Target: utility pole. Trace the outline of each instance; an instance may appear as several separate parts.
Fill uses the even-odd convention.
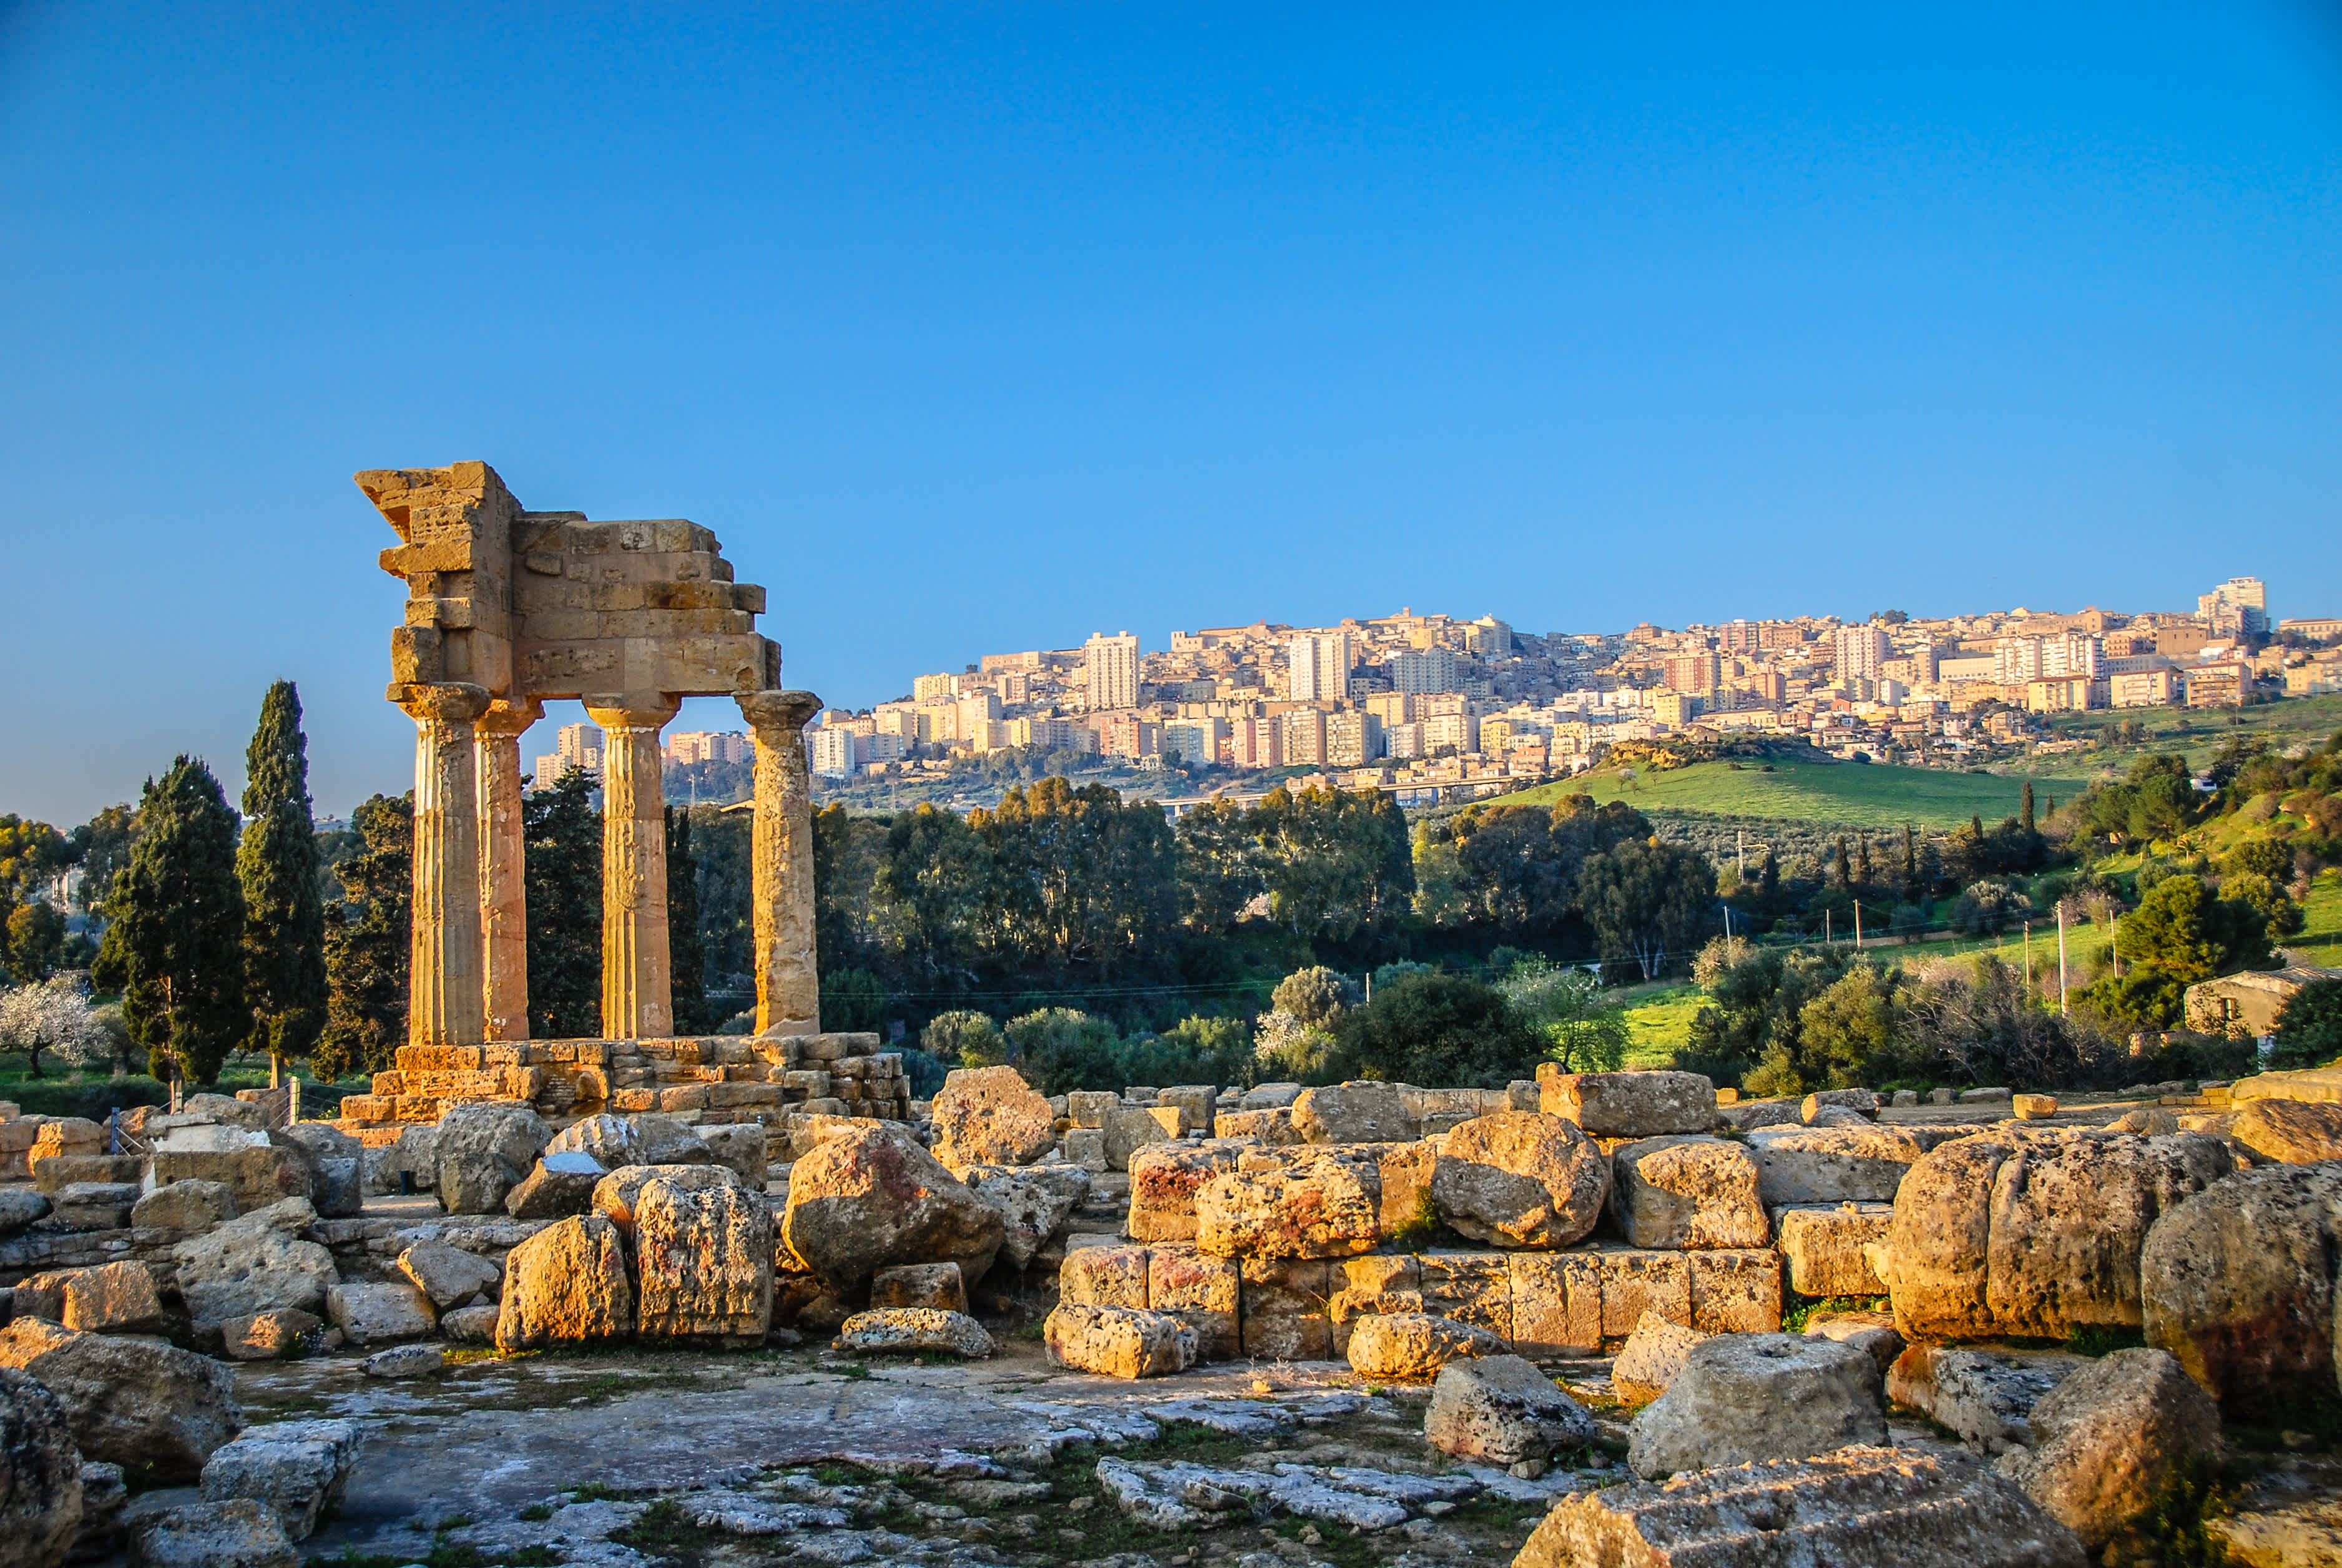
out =
[[[1825,914],[1825,944],[1829,945],[1833,940],[1832,930],[1832,912],[1826,908]]]
[[[1863,942],[1862,917],[1862,907],[1858,899],[1854,901],[1854,908],[1856,931],[1855,944],[1858,952],[1862,949]]]
[[[1741,881],[1746,881],[1745,845],[1745,829],[1736,829],[1736,874]]]
[[[2032,971],[2030,953],[2030,923],[2028,919],[2023,924],[2024,934],[2024,974],[2025,983],[2029,992],[2032,982]]]
[[[2110,926],[2111,934],[2110,943],[2114,974],[2118,980],[2121,974],[2120,966],[2119,944],[2119,912],[2111,916]]]
[[[2057,904],[2058,929],[2058,969],[2060,1008],[2061,1015],[2067,1012],[2067,980],[2066,902],[2062,897]]]

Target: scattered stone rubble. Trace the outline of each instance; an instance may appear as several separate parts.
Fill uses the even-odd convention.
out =
[[[133,1155],[95,1123],[0,1119],[0,1151],[28,1180],[0,1187],[0,1421],[22,1420],[19,1539],[130,1544],[139,1562],[291,1562],[365,1464],[365,1428],[347,1418],[245,1425],[229,1368],[345,1351],[382,1386],[427,1389],[457,1370],[444,1347],[799,1346],[902,1369],[1045,1354],[1056,1377],[1103,1391],[1226,1365],[1319,1366],[1427,1405],[1412,1469],[1288,1457],[1236,1466],[1131,1453],[1096,1462],[1097,1497],[1150,1529],[1223,1528],[1275,1518],[1397,1533],[1476,1496],[1569,1498],[1538,1538],[1690,1552],[1670,1509],[1752,1510],[1817,1544],[1848,1525],[1861,1495],[1884,1542],[1905,1515],[2002,1521],[2004,1561],[2061,1562],[2116,1540],[2180,1467],[2221,1453],[2220,1418],[2277,1421],[2317,1378],[2331,1394],[2342,1199],[2317,1106],[2248,1094],[2240,1111],[2140,1110],[2112,1130],[2041,1121],[1884,1123],[1867,1092],[1728,1105],[1690,1074],[1559,1074],[1492,1092],[1372,1084],[1038,1095],[1006,1068],[954,1074],[932,1104],[913,1104],[898,1060],[865,1035],[409,1048],[342,1124],[269,1128],[257,1104],[210,1095],[136,1118]],[[694,1529],[836,1537],[838,1562],[907,1550],[831,1503],[738,1489],[690,1501]],[[1266,1443],[1294,1431],[1290,1414],[1223,1397],[1134,1407]],[[570,1499],[545,1509],[605,1528],[585,1561],[651,1561],[610,1539],[647,1505]],[[2239,1543],[2320,1529],[2317,1498],[2282,1497],[2232,1529]],[[2140,1332],[2153,1347],[2090,1359],[1998,1343]],[[1111,1452],[1142,1418],[1067,1409],[1061,1429]],[[1789,1305],[1819,1297],[1871,1298],[1882,1311],[1812,1313],[1802,1335],[1778,1333]],[[1573,1493],[1621,1456],[1656,1487]],[[509,1520],[461,1543],[486,1553],[526,1545]],[[129,1494],[158,1484],[199,1488],[201,1499],[155,1509]],[[1001,1337],[1040,1318],[1037,1347]]]

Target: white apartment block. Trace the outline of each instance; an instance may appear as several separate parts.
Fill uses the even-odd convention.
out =
[[[806,729],[806,734],[809,770],[817,776],[837,779],[850,777],[856,769],[859,759],[857,741],[861,738],[841,726],[824,725]]]
[[[686,732],[668,736],[666,747],[668,761],[680,766],[706,762],[735,764],[753,761],[753,743],[746,734],[737,732]]]
[[[1458,691],[1460,684],[1457,659],[1454,650],[1442,646],[1406,650],[1395,654],[1390,661],[1393,686],[1398,694],[1438,693]]]
[[[1308,634],[1295,637],[1288,645],[1288,690],[1291,699],[1297,702],[1341,701],[1346,698],[1353,655],[1352,639],[1346,631],[1328,634]]]
[[[1892,642],[1885,629],[1876,624],[1840,627],[1835,634],[1836,674],[1841,680],[1857,677],[1877,680],[1886,663],[1895,656]]]
[[[1095,633],[1084,645],[1086,672],[1087,707],[1094,711],[1135,708],[1138,704],[1140,660],[1139,639],[1126,631],[1111,636]]]
[[[2237,637],[2265,633],[2268,628],[2266,586],[2261,578],[2235,576],[2197,599],[2197,614],[2208,623],[2216,635]]]
[[[1380,759],[1385,754],[1384,726],[1379,717],[1371,712],[1350,710],[1325,715],[1326,764],[1329,765],[1360,767]]]
[[[1218,717],[1180,718],[1163,726],[1161,744],[1164,754],[1176,754],[1182,763],[1212,764],[1218,760],[1222,744],[1229,736],[1228,721]]]
[[[1283,715],[1283,750],[1287,764],[1322,765],[1327,762],[1327,715],[1322,711],[1313,708],[1295,711]]]

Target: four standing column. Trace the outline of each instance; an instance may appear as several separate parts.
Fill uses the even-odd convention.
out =
[[[799,691],[766,691],[735,696],[756,737],[752,865],[758,1034],[796,1034],[819,1033],[819,978],[816,944],[816,897],[808,770],[801,732],[821,704],[815,694]]]
[[[636,1039],[671,1035],[673,1029],[662,766],[659,732],[680,708],[676,699],[653,694],[586,700],[587,714],[604,731],[604,891],[602,936],[602,1028],[606,1039]]]
[[[534,698],[494,700],[475,725],[480,839],[479,876],[483,948],[485,1038],[489,1041],[529,1040],[525,853],[519,752],[519,737],[544,714],[542,702]]]
[[[422,1046],[476,1044],[484,1039],[478,804],[474,724],[488,709],[489,694],[477,684],[454,683],[394,686],[392,696],[418,724],[412,854],[413,881],[407,1043]]]

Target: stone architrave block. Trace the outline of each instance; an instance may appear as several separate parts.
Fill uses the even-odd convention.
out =
[[[637,1330],[646,1336],[762,1342],[770,1326],[774,1293],[775,1241],[771,1212],[762,1196],[731,1184],[696,1189],[656,1179],[644,1187],[636,1204]]]
[[[1526,1354],[1541,1355],[1595,1352],[1603,1343],[1603,1272],[1597,1253],[1516,1252],[1508,1255],[1513,1318],[1512,1343]]]
[[[1313,1144],[1404,1143],[1415,1141],[1418,1129],[1398,1085],[1377,1082],[1350,1082],[1339,1085],[1304,1089],[1292,1103],[1293,1124],[1304,1142]]]
[[[1769,1224],[1760,1202],[1757,1165],[1746,1145],[1725,1139],[1676,1135],[1637,1141],[1619,1146],[1612,1154],[1611,1211],[1628,1243],[1636,1247],[1699,1249],[1762,1246],[1769,1242]]]
[[[1478,1325],[1509,1343],[1515,1338],[1510,1256],[1503,1253],[1466,1253],[1433,1252],[1417,1254],[1419,1287],[1427,1313]]]
[[[1636,1139],[1676,1134],[1707,1133],[1717,1124],[1717,1104],[1713,1082],[1700,1074],[1676,1072],[1632,1072],[1568,1074],[1549,1062],[1539,1066],[1540,1110],[1576,1122],[1588,1135]]]
[[[1768,1208],[1853,1202],[1891,1203],[1909,1169],[1926,1154],[1928,1146],[1916,1131],[1897,1127],[1867,1125],[1861,1127],[1801,1127],[1757,1130],[1749,1135],[1747,1146],[1757,1165],[1761,1202]]]

